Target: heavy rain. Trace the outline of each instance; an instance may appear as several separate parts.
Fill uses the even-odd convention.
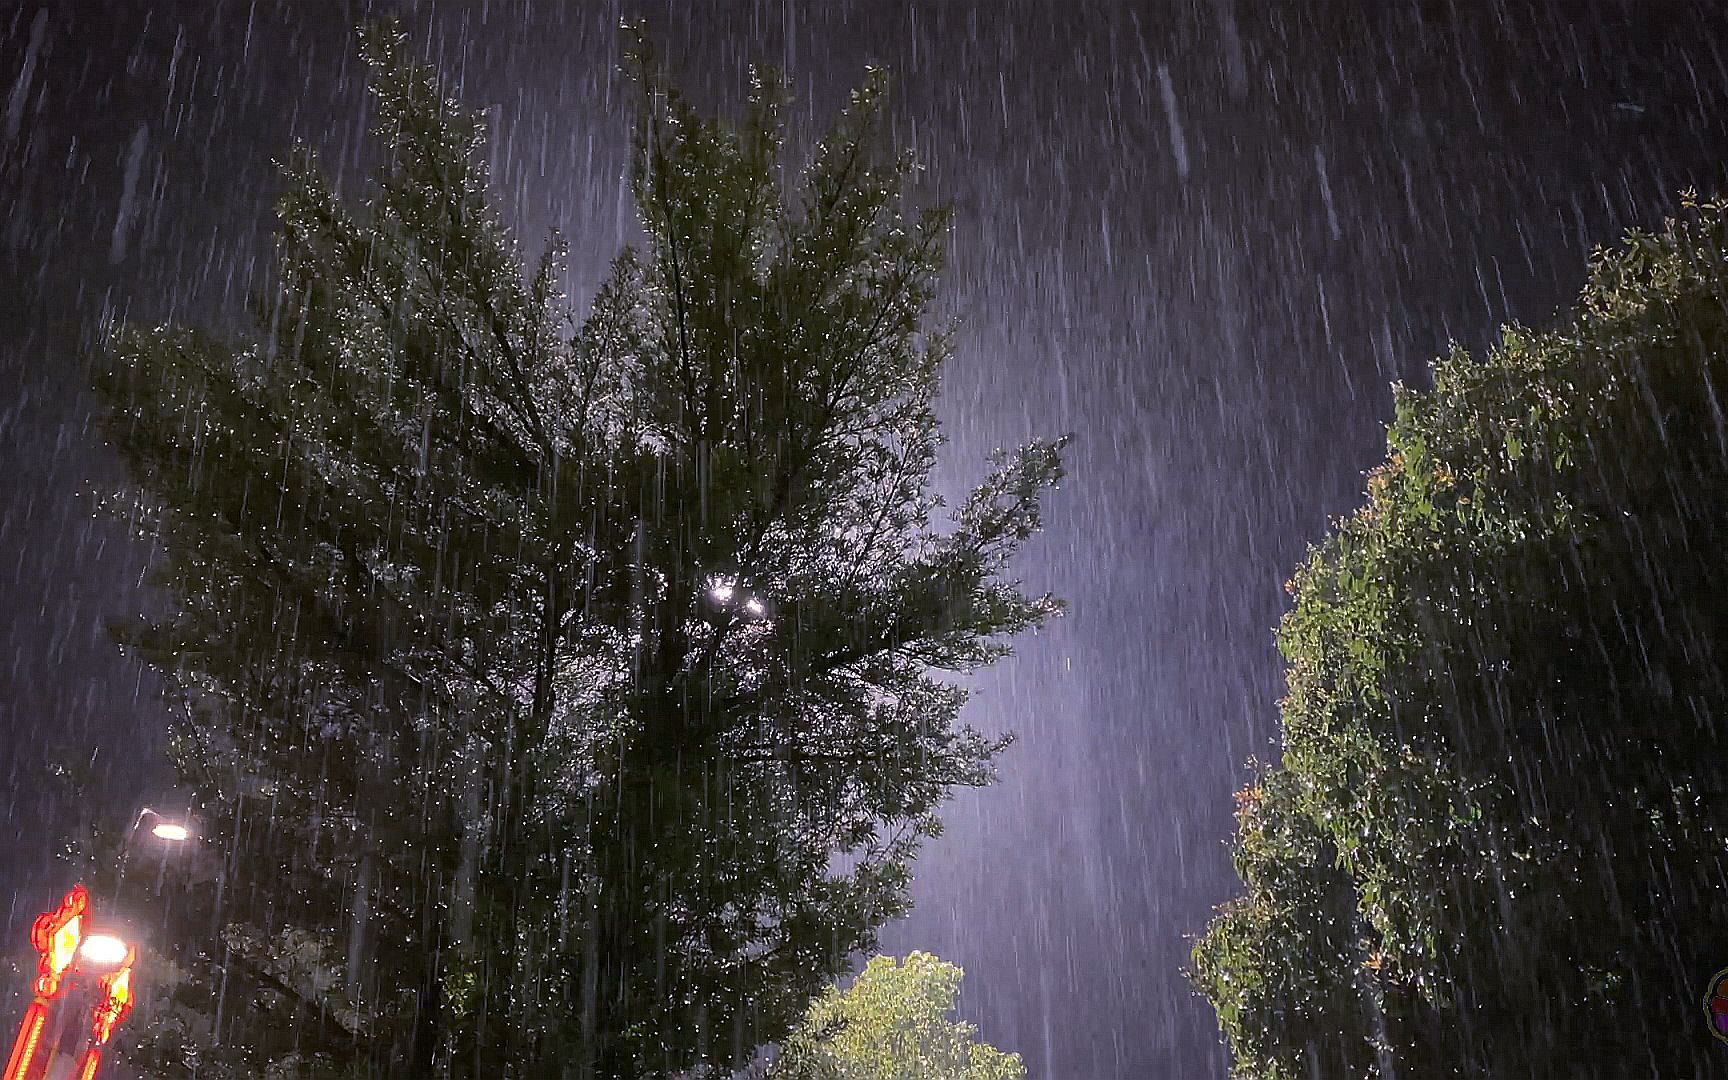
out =
[[[1728,6],[1700,0],[9,0],[0,5],[0,949],[8,1080],[73,1077],[1006,1078],[1703,1077],[1728,1068],[1728,651],[1728,448],[1718,388],[1728,367]]]

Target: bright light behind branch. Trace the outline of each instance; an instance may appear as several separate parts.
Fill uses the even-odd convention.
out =
[[[191,834],[185,825],[167,822],[156,824],[151,830],[154,836],[166,841],[179,842],[187,840]]]
[[[89,965],[100,968],[110,968],[117,967],[125,961],[130,949],[125,941],[114,935],[98,933],[85,936],[79,947],[79,955]]]

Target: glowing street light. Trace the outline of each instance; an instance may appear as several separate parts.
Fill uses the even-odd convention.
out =
[[[196,834],[188,823],[167,817],[149,807],[141,807],[124,837],[119,856],[117,893],[124,895],[130,862],[139,838],[139,833],[147,818],[152,819],[149,834],[163,845],[175,846],[194,838]]]
[[[149,807],[143,807],[138,811],[127,837],[134,836],[147,817],[154,818],[155,823],[150,830],[153,836],[168,842],[182,842],[192,837],[193,833],[187,824],[166,817]]]
[[[739,610],[751,620],[761,620],[767,615],[767,607],[763,600],[748,586],[740,587],[736,578],[722,576],[710,578],[705,591],[709,601],[729,618],[736,618]]]
[[[131,947],[122,939],[109,933],[95,933],[84,936],[78,948],[78,958],[92,969],[111,969],[123,965],[131,952]]]

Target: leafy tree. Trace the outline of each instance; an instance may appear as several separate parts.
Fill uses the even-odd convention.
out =
[[[180,900],[162,948],[187,975],[174,1000],[207,1020],[153,1068],[176,1073],[642,1077],[737,1063],[786,1031],[882,922],[905,909],[910,860],[953,786],[983,784],[1004,744],[958,722],[965,694],[935,674],[986,665],[1058,606],[1005,577],[1009,557],[1039,526],[1039,497],[1060,475],[1057,444],[1039,442],[1007,455],[941,526],[928,480],[940,439],[931,403],[949,337],[929,324],[947,214],[906,210],[910,161],[879,152],[883,80],[874,72],[789,191],[781,184],[781,87],[759,78],[738,124],[701,118],[643,58],[632,180],[646,243],[621,255],[581,321],[563,301],[558,245],[528,269],[487,195],[479,124],[384,27],[364,34],[384,161],[364,202],[342,200],[303,151],[287,166],[278,270],[247,341],[172,327],[123,331],[101,388],[134,486],[118,503],[159,541],[172,616],[131,629],[126,640],[172,675],[188,706],[171,748],[225,869]]]
[[[1283,705],[1282,810],[1296,825],[1264,855],[1259,823],[1246,819],[1237,844],[1248,896],[1225,908],[1196,948],[1196,980],[1218,1009],[1243,1077],[1299,1075],[1300,1047],[1336,1040],[1329,988],[1352,985],[1365,948],[1333,950],[1321,979],[1263,976],[1326,935],[1337,916],[1307,894],[1313,873],[1347,886],[1379,981],[1413,1004],[1387,1034],[1388,1058],[1374,1059],[1358,1047],[1336,1075],[1700,1076],[1711,1048],[1694,999],[1728,950],[1719,922],[1728,786],[1723,779],[1728,572],[1717,555],[1728,541],[1728,441],[1717,389],[1728,377],[1728,217],[1723,204],[1688,201],[1690,216],[1596,258],[1578,309],[1551,331],[1510,328],[1480,362],[1457,350],[1435,365],[1432,391],[1398,390],[1387,462],[1370,474],[1367,504],[1316,548],[1290,586],[1296,600],[1280,631],[1291,687]],[[1344,1031],[1360,1045],[1376,1038],[1357,1023]]]
[[[902,963],[890,956],[875,956],[846,991],[830,987],[812,1005],[793,1035],[787,1039],[768,1074],[771,1080],[1024,1080],[1026,1072],[1018,1054],[1005,1053],[975,1039],[975,1027],[948,1019],[955,1006],[964,971],[930,954],[914,951]]]
[[[1205,936],[1196,944],[1190,977],[1208,993],[1240,1075],[1275,1079],[1362,1076],[1385,1066],[1388,1050],[1417,1016],[1420,1004],[1382,977],[1386,958],[1378,950],[1378,934],[1362,920],[1354,880],[1338,866],[1334,843],[1300,807],[1297,779],[1286,770],[1262,769],[1257,781],[1237,794],[1239,831],[1233,859],[1247,892],[1222,906]]]

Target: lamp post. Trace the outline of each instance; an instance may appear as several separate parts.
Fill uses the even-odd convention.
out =
[[[122,853],[122,864],[130,851],[139,830],[147,819],[152,821],[150,832],[153,837],[166,843],[177,844],[191,839],[194,834],[190,826],[184,821],[166,817],[150,807],[143,807],[138,811],[128,831]]]
[[[125,836],[120,853],[116,886],[117,895],[123,892],[129,860],[138,837],[138,832],[147,819],[152,821],[150,835],[167,845],[176,845],[190,840],[195,834],[186,822],[166,817],[150,807],[142,807],[135,816]]]

